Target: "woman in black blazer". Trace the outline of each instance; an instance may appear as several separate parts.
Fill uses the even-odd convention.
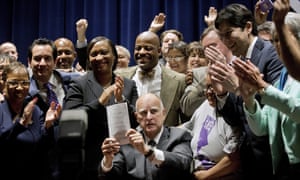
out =
[[[102,154],[99,145],[103,143],[104,138],[109,136],[107,119],[106,106],[121,102],[127,102],[129,111],[131,127],[134,128],[137,126],[134,115],[134,106],[138,96],[135,81],[115,75],[114,72],[118,59],[117,51],[116,51],[115,46],[111,40],[103,36],[99,36],[92,39],[88,45],[87,50],[89,64],[92,69],[82,76],[72,81],[64,103],[64,109],[77,109],[75,108],[85,109],[88,115],[88,127],[85,139],[85,162],[83,172],[80,179],[97,179],[97,166],[102,158]]]

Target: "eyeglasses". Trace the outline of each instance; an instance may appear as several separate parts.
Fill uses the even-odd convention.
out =
[[[177,62],[182,61],[180,60],[184,59],[184,56],[179,56],[175,57],[165,57],[166,61],[169,61],[173,60]]]
[[[30,81],[23,80],[23,81],[12,80],[8,80],[7,83],[11,88],[15,88],[19,86],[17,85],[24,87],[29,87],[30,85]]]
[[[203,93],[206,94],[209,92],[214,92],[214,90],[212,86],[213,85],[208,84],[206,88],[204,90],[203,88]]]

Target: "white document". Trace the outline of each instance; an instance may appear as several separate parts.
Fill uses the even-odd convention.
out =
[[[112,105],[106,107],[108,124],[109,130],[109,136],[117,139],[121,145],[130,143],[129,142],[129,141],[125,134],[130,128],[130,124],[128,110],[127,104],[125,101],[124,103],[120,103]]]

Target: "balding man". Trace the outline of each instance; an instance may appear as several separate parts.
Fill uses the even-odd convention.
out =
[[[136,103],[136,118],[139,125],[140,129],[129,129],[126,133],[126,135],[129,140],[129,144],[120,146],[120,143],[115,138],[111,137],[105,139],[101,147],[104,156],[99,169],[99,175],[108,179],[153,179],[157,180],[170,179],[190,179],[190,166],[192,159],[192,153],[190,145],[191,135],[188,131],[175,127],[165,127],[164,123],[166,115],[163,104],[159,97],[151,93],[147,93],[139,97]]]
[[[77,54],[75,50],[74,45],[72,41],[66,38],[57,38],[54,43],[57,49],[56,68],[56,69],[65,71],[66,72],[70,72],[74,71],[73,64],[77,56]]]
[[[134,54],[134,58],[136,62],[137,66],[117,70],[116,73],[122,76],[135,80],[139,96],[147,93],[151,93],[155,94],[161,98],[165,108],[166,108],[166,116],[165,125],[170,126],[174,126],[178,125],[186,120],[186,116],[181,112],[179,101],[181,97],[184,92],[185,86],[185,75],[176,72],[166,68],[158,63],[161,52],[160,41],[158,35],[150,31],[146,31],[139,34],[136,39],[135,43]]]
[[[18,54],[16,46],[11,42],[5,42],[1,44],[0,47],[0,54],[6,54],[13,58],[13,60],[18,60]]]

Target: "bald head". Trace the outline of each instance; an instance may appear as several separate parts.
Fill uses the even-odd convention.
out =
[[[10,42],[5,42],[1,44],[0,47],[0,54],[6,54],[13,58],[13,60],[17,60],[18,58],[18,54],[17,49],[15,45],[16,44],[14,44]]]
[[[143,130],[146,136],[152,139],[158,134],[163,126],[166,114],[166,112],[163,106],[163,104],[160,98],[153,94],[149,93],[144,95],[140,96],[136,102],[136,110],[135,115],[136,113],[136,118],[140,126]]]
[[[160,98],[156,95],[151,93],[147,93],[147,94],[142,95],[137,99],[136,104],[136,108],[137,110],[141,108],[142,104],[156,104],[160,109],[164,109],[163,103],[162,102]]]
[[[54,43],[57,49],[57,55],[56,64],[56,68],[60,69],[71,70],[72,68],[73,63],[77,55],[75,50],[73,42],[71,40],[62,37],[55,40]]]
[[[75,51],[74,45],[72,41],[66,38],[59,38],[54,41],[55,45],[57,48],[60,47],[65,46],[69,47],[73,50]]]
[[[145,31],[141,33],[137,36],[136,41],[139,40],[143,40],[145,42],[152,42],[150,43],[158,47],[160,46],[160,40],[157,34],[150,31]]]

